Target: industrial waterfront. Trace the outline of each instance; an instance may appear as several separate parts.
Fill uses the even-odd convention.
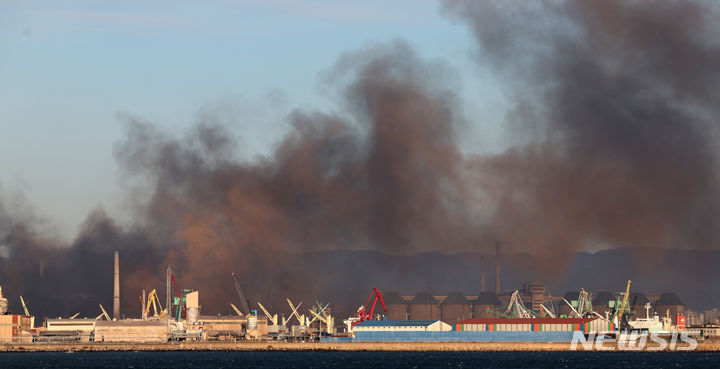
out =
[[[308,307],[301,302],[285,298],[290,314],[272,312],[261,302],[247,299],[238,275],[231,273],[235,295],[228,303],[235,315],[202,315],[202,291],[180,287],[171,267],[165,269],[165,291],[139,291],[139,315],[120,314],[121,272],[120,253],[115,251],[113,259],[113,307],[110,313],[100,303],[98,316],[91,318],[74,316],[38,319],[30,313],[24,299],[20,296],[24,315],[7,312],[8,300],[0,295],[0,340],[5,351],[203,350],[286,351],[309,350],[402,350],[497,351],[569,350],[571,342],[582,343],[582,350],[638,350],[637,341],[643,340],[640,349],[665,351],[684,350],[715,351],[720,347],[717,339],[720,329],[711,313],[699,320],[673,292],[647,296],[639,292],[631,292],[632,281],[628,280],[624,290],[592,293],[582,288],[577,291],[569,291],[562,296],[552,296],[541,281],[526,282],[520,289],[503,290],[501,282],[500,249],[498,244],[495,257],[495,292],[485,290],[483,273],[479,295],[469,295],[455,291],[442,296],[425,291],[409,295],[372,288],[368,298],[358,297],[362,305],[350,316],[338,316],[332,302],[316,302]],[[646,347],[647,334],[653,340]],[[597,337],[600,344],[592,346]]]

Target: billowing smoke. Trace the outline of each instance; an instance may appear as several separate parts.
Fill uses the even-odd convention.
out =
[[[0,209],[0,280],[7,288],[24,294],[49,313],[95,312],[98,301],[111,306],[112,250],[121,249],[122,310],[137,316],[140,289],[164,288],[164,269],[169,263],[177,273],[181,286],[199,289],[204,312],[226,312],[234,296],[230,274],[237,271],[250,297],[292,296],[313,299],[340,283],[366,291],[365,276],[389,272],[368,264],[361,275],[326,272],[337,268],[307,270],[297,264],[303,251],[370,249],[392,254],[410,254],[422,251],[489,251],[496,240],[504,240],[507,250],[528,250],[539,257],[538,270],[560,270],[573,251],[602,247],[630,246],[710,248],[718,237],[719,196],[715,124],[720,58],[714,8],[700,2],[459,2],[444,2],[444,12],[470,25],[479,43],[478,61],[492,67],[512,104],[505,127],[514,139],[505,152],[481,156],[464,156],[456,141],[466,123],[458,93],[460,77],[441,62],[422,60],[409,45],[399,41],[358,50],[343,56],[326,77],[328,90],[337,92],[339,104],[335,112],[297,110],[288,117],[293,127],[268,156],[251,160],[237,154],[239,144],[230,127],[204,120],[184,134],[167,133],[137,117],[124,116],[127,136],[113,148],[122,174],[134,187],[128,198],[135,211],[135,224],[122,226],[99,210],[91,214],[71,246],[60,245],[42,236],[33,219]],[[418,272],[412,264],[394,264],[407,276]]]
[[[74,244],[51,263],[59,268],[52,288],[66,296],[72,289],[102,293],[108,289],[104,275],[109,275],[112,249],[121,249],[122,308],[136,306],[140,289],[162,288],[159,277],[167,264],[174,266],[181,285],[201,289],[205,311],[220,311],[234,295],[229,273],[238,272],[251,294],[270,287],[287,295],[311,294],[322,287],[311,270],[299,275],[287,272],[287,264],[295,262],[290,252],[336,249],[371,249],[404,254],[441,248],[451,251],[472,248],[480,233],[467,208],[469,193],[462,174],[463,160],[455,142],[455,127],[458,121],[457,77],[441,63],[423,61],[408,45],[400,41],[352,52],[342,57],[326,77],[328,88],[340,95],[340,113],[297,111],[288,116],[293,127],[269,157],[248,161],[236,155],[237,141],[226,126],[204,121],[182,136],[165,133],[152,124],[130,116],[124,116],[128,137],[116,145],[114,152],[125,179],[137,186],[130,192],[138,224],[126,229],[117,225],[100,211],[91,215]],[[28,263],[42,257],[47,248],[30,251],[28,242],[15,243],[13,235],[8,243],[12,261],[26,251]],[[38,281],[25,280],[17,289],[28,290]],[[22,280],[20,273],[2,278]]]
[[[472,167],[482,173],[483,189],[498,201],[493,221],[509,245],[524,245],[537,254],[556,258],[585,247],[634,246],[692,248],[712,248],[719,235],[720,193],[718,174],[716,117],[718,113],[720,75],[715,71],[720,60],[716,6],[703,2],[653,1],[550,1],[544,2],[500,1],[466,2],[446,1],[444,11],[470,25],[479,46],[478,60],[493,67],[514,107],[507,125],[515,137],[530,138],[499,155],[478,158]]]

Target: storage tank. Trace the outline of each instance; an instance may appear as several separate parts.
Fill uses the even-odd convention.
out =
[[[471,304],[461,292],[452,292],[441,302],[441,320],[446,323],[453,324],[471,317]]]
[[[616,295],[609,291],[602,291],[595,293],[592,301],[593,310],[603,316],[610,312],[609,301],[615,301]]]
[[[628,301],[628,305],[631,312],[631,317],[638,318],[646,318],[647,313],[646,306],[648,300],[645,294],[641,292],[634,292],[629,294]],[[652,310],[650,313],[652,314]]]
[[[654,307],[657,314],[661,317],[665,317],[669,309],[670,318],[671,317],[674,325],[677,325],[677,315],[684,314],[684,304],[675,293],[662,293],[659,298],[656,302]]]
[[[439,309],[438,302],[429,292],[418,292],[410,303],[410,320],[439,320]]]
[[[408,308],[409,304],[403,299],[399,293],[395,292],[389,292],[384,294],[383,295],[383,300],[388,310],[385,314],[388,320],[408,320],[409,312]],[[376,307],[377,312],[378,307]]]
[[[501,306],[502,304],[495,293],[487,291],[483,291],[478,295],[477,299],[473,301],[473,318],[489,318],[495,317],[497,316],[489,312],[489,310],[493,310]]]

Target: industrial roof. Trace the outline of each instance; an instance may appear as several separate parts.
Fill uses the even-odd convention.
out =
[[[684,304],[675,293],[662,293],[658,300],[657,299],[656,305],[684,305]]]
[[[634,305],[645,305],[648,301],[648,300],[644,293],[638,292],[632,292],[634,293],[630,293],[628,298],[628,302],[631,306]]]
[[[418,292],[415,296],[413,300],[412,299],[411,304],[437,304],[437,301],[430,293],[426,292]]]
[[[383,300],[386,305],[389,304],[406,304],[407,302],[403,299],[399,293],[395,292],[388,292],[383,294]]]
[[[609,302],[609,301],[614,300],[615,296],[614,294],[609,291],[599,291],[594,297],[591,303],[595,306],[607,306]]]
[[[356,326],[417,326],[428,326],[438,321],[436,320],[367,320],[357,324]]]
[[[443,304],[460,304],[462,305],[469,304],[469,302],[465,296],[460,292],[452,292],[447,295],[447,297],[443,300]]]
[[[471,318],[459,322],[456,324],[583,324],[596,319],[594,318]]]
[[[480,293],[475,301],[475,304],[482,305],[500,305],[502,304],[495,293],[488,291],[482,291],[484,292],[480,292]]]

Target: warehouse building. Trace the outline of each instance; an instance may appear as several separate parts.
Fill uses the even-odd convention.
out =
[[[167,342],[169,339],[170,328],[168,320],[151,320],[127,319],[116,321],[96,321],[95,326],[94,337],[95,341],[104,342]]]
[[[358,323],[353,329],[354,332],[376,332],[381,331],[398,332],[402,331],[407,332],[428,332],[451,331],[453,326],[439,320],[404,320],[400,321],[382,320],[368,320]]]

